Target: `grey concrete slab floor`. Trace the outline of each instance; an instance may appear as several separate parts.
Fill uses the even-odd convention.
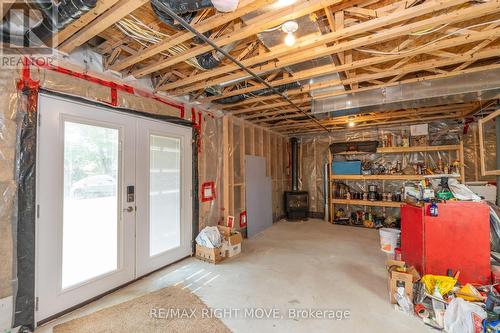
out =
[[[44,333],[51,332],[54,325],[171,285],[181,285],[195,293],[214,311],[211,315],[220,316],[223,321],[233,332],[432,332],[420,320],[397,311],[389,304],[385,266],[386,255],[379,250],[379,236],[376,230],[332,225],[319,220],[310,220],[306,222],[279,222],[255,237],[244,241],[242,253],[217,265],[206,263],[193,258],[188,258],[165,268],[113,293],[38,328],[36,332]],[[335,316],[335,319],[317,319],[321,316]],[[322,310],[319,313],[309,310]]]

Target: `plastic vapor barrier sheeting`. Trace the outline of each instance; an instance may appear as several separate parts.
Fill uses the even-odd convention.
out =
[[[20,78],[20,70],[1,70],[0,75],[1,90],[0,97],[2,105],[0,112],[0,275],[0,299],[14,295],[15,315],[14,325],[34,328],[34,286],[35,212],[36,140],[37,124],[36,95],[30,97],[28,90],[18,92],[15,85]],[[184,106],[184,123],[190,123],[194,119],[193,129],[198,132],[194,137],[198,155],[198,161],[204,166],[199,168],[199,179],[193,184],[214,183],[214,199],[202,203],[199,191],[192,197],[200,199],[192,206],[199,207],[199,230],[208,225],[216,225],[220,218],[221,179],[222,165],[222,123],[217,114],[201,111]],[[32,79],[39,81],[40,88],[52,92],[68,95],[85,99],[92,103],[101,103],[108,106],[112,100],[110,88],[75,77],[33,66],[30,71]],[[126,92],[118,91],[116,96],[117,108],[127,111],[135,111],[154,115],[171,116],[173,121],[181,116],[182,103],[178,107],[155,100],[138,92],[134,95]],[[23,239],[22,244],[18,244],[17,239]]]
[[[337,131],[329,135],[305,136],[300,137],[301,147],[300,165],[301,165],[299,185],[300,189],[309,192],[310,202],[310,211],[323,214],[325,204],[324,181],[324,164],[328,162],[329,146],[333,142],[379,140],[383,135],[388,133],[399,134],[405,130],[409,132],[409,126],[404,127],[392,127],[376,129],[372,129]],[[427,152],[429,153],[395,154],[372,154],[336,156],[333,161],[357,160],[355,159],[370,160],[379,165],[392,168],[399,159],[403,166],[413,163],[426,161],[429,165],[437,165],[439,158],[449,164],[456,159],[455,153],[441,152]],[[467,138],[463,134],[463,125],[455,121],[444,121],[442,122],[434,122],[429,124],[429,145],[444,145],[459,144],[461,139]],[[377,181],[366,182],[358,181],[341,181],[354,190],[361,192],[367,191],[367,185],[374,184],[388,192],[396,192],[400,190],[403,183],[399,181]],[[472,174],[478,167],[472,158],[467,157],[473,155],[472,148],[465,147],[466,174]],[[386,214],[399,215],[399,209],[386,208]],[[351,205],[351,210],[364,210],[364,207],[355,207]],[[375,212],[381,208],[370,207]]]
[[[16,171],[18,167],[16,156],[18,152],[16,147],[19,141],[19,137],[20,133],[18,129],[23,121],[23,116],[18,113],[18,108],[23,108],[23,104],[24,99],[20,98],[16,90],[16,85],[17,71],[11,70],[2,70],[0,73],[0,100],[2,104],[0,111],[0,259],[0,299],[16,294],[17,288],[17,269],[16,260],[17,218],[17,189],[18,191]]]

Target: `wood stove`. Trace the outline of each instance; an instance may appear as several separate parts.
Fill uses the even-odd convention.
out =
[[[285,205],[287,217],[288,220],[296,220],[307,219],[308,215],[309,207],[309,201],[308,192],[304,191],[285,191]]]
[[[286,191],[284,194],[284,200],[287,219],[292,221],[295,220],[302,220],[308,218],[309,208],[309,197],[307,191],[299,191],[298,186],[298,142],[297,138],[291,138],[291,167],[292,189],[291,191]]]

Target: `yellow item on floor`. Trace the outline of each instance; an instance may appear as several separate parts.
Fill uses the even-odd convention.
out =
[[[455,285],[457,281],[455,278],[446,276],[430,275],[429,274],[423,276],[421,280],[424,284],[426,288],[427,293],[432,294],[436,285],[441,295],[444,295],[451,291]]]
[[[463,298],[464,299],[468,301],[482,301],[483,299],[482,295],[480,293],[475,287],[468,283],[464,286],[456,293],[457,297]]]

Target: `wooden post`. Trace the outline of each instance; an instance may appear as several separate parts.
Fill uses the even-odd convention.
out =
[[[328,195],[330,208],[329,211],[329,222],[333,224],[334,211],[334,207],[332,193],[332,181],[331,177],[327,177],[328,179],[328,187],[329,191]],[[331,169],[333,157],[331,152],[329,152],[328,154],[329,170],[331,174]]]
[[[463,141],[460,141],[459,150],[459,160],[460,166],[461,180],[462,184],[465,184],[465,171],[464,150]]]
[[[229,138],[229,116],[224,116],[223,119],[223,181],[222,179],[223,187],[223,208],[224,224],[227,220],[227,216],[231,214],[229,212],[230,206],[230,197],[229,193],[230,189],[229,178],[229,170],[230,166],[229,157],[229,149],[230,145]]]
[[[239,216],[240,213],[246,210],[246,203],[245,180],[245,173],[246,169],[245,160],[245,151],[246,147],[245,136],[245,122],[241,120],[240,125],[240,154],[237,158],[241,159],[240,160],[241,175],[242,183],[240,187],[241,212],[235,212],[235,214]],[[235,218],[236,221],[236,215]]]

